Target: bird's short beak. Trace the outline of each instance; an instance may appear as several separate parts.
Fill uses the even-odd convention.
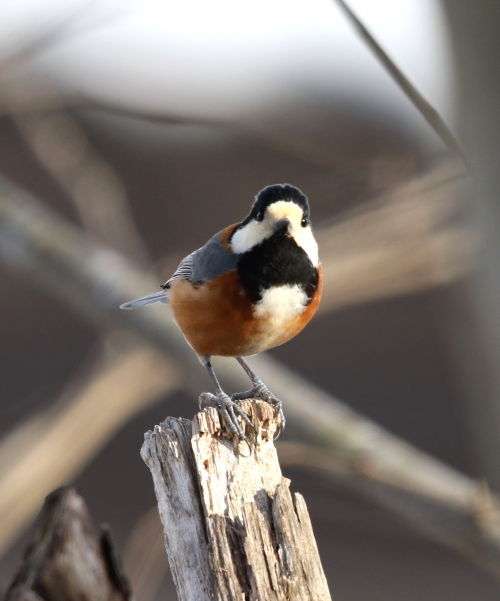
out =
[[[282,218],[275,223],[273,227],[275,233],[283,233],[287,231],[290,224],[290,220],[287,218]]]

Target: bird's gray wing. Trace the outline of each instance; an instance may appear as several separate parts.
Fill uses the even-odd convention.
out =
[[[211,280],[235,268],[238,260],[238,256],[228,251],[220,240],[222,232],[220,232],[214,236],[202,247],[198,249],[183,259],[172,276],[162,287],[162,291],[122,304],[120,308],[125,309],[130,309],[151,304],[158,302],[169,303],[170,286],[171,282],[177,279],[182,279],[193,283],[197,283],[201,284],[207,280]]]
[[[163,289],[168,289],[170,286],[170,284],[173,280],[180,279],[191,281],[192,272],[193,268],[193,260],[194,256],[200,252],[204,247],[196,250],[184,258],[179,265],[174,273],[165,284],[161,285]]]
[[[202,247],[192,253],[182,260],[174,274],[163,286],[163,288],[168,288],[171,282],[176,279],[184,279],[190,282],[202,284],[203,282],[215,279],[216,277],[236,268],[238,257],[235,253],[229,252],[221,241],[221,234],[224,232],[220,232],[214,236]]]
[[[212,280],[221,275],[236,268],[238,261],[238,256],[227,249],[226,245],[221,242],[221,235],[227,230],[223,230],[210,239],[192,258],[192,267],[190,281],[202,283],[202,282]]]

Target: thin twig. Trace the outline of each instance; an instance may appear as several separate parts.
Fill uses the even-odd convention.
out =
[[[348,17],[372,51],[402,90],[418,110],[427,122],[440,138],[448,149],[453,155],[458,157],[463,161],[464,165],[468,167],[468,159],[458,140],[438,112],[425,98],[409,80],[376,40],[373,35],[361,21],[344,0],[335,0]]]

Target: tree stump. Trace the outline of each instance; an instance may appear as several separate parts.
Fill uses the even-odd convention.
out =
[[[130,601],[131,596],[130,586],[122,571],[110,539],[108,530],[95,531],[83,499],[72,488],[59,488],[49,494],[35,523],[32,537],[26,549],[22,564],[6,593],[5,601]]]
[[[289,480],[282,477],[273,438],[277,425],[273,408],[265,402],[253,400],[242,402],[242,406],[256,427],[256,432],[247,427],[246,433],[252,447],[228,437],[214,408],[207,408],[197,414],[193,420],[168,418],[151,432],[146,433],[141,453],[152,474],[165,536],[165,542],[172,573],[180,601],[326,601],[331,599],[321,564],[308,513],[303,497],[289,492]]]

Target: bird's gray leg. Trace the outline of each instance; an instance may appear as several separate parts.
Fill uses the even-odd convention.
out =
[[[210,357],[200,357],[200,360],[207,370],[215,386],[216,394],[204,393],[200,396],[200,405],[206,402],[212,402],[217,408],[224,421],[227,425],[232,434],[236,435],[240,440],[244,440],[249,444],[247,439],[236,418],[235,412],[244,419],[249,426],[254,427],[251,421],[238,404],[232,400],[229,396],[225,394],[221,387],[210,361]]]
[[[233,401],[237,401],[250,398],[257,398],[265,401],[273,405],[277,408],[280,419],[280,424],[277,432],[276,439],[280,437],[284,430],[286,422],[282,408],[282,402],[270,392],[261,379],[259,378],[242,357],[236,357],[237,360],[251,379],[253,386],[252,390],[234,394],[230,397]]]

